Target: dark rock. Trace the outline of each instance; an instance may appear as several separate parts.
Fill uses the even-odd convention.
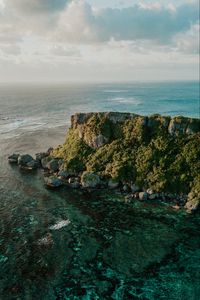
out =
[[[8,159],[9,163],[13,164],[17,164],[18,162],[19,154],[15,154],[15,153],[11,155],[8,157]]]
[[[51,176],[47,177],[44,177],[45,185],[49,187],[56,188],[57,188],[63,185],[62,181],[57,177],[55,176]]]
[[[107,179],[103,178],[100,177],[100,188],[104,189],[108,187],[108,183]]]
[[[69,172],[64,170],[60,170],[58,173],[58,176],[59,178],[65,180],[63,179],[68,179],[70,177],[70,173]]]
[[[41,160],[49,155],[45,152],[39,152],[41,153],[36,153],[35,156],[37,161],[41,163]]]
[[[35,169],[39,167],[39,162],[37,160],[33,160],[29,162],[26,164],[26,167],[31,170]]]
[[[26,165],[32,161],[34,161],[33,157],[28,154],[24,154],[26,155],[20,155],[18,158],[18,165],[21,166],[28,166]]]
[[[130,185],[124,184],[122,188],[123,192],[127,193],[131,191],[130,187],[128,186]]]
[[[66,167],[62,160],[60,160],[58,161],[59,167],[59,174],[63,174],[63,177],[70,178],[68,177],[73,177],[77,176],[77,172],[76,172],[73,170],[71,170],[67,168]]]
[[[150,200],[155,200],[158,196],[158,194],[156,193],[151,193],[153,194],[149,194],[148,197]]]
[[[46,168],[53,172],[57,172],[59,170],[59,166],[58,161],[57,159],[54,159],[50,160],[48,163],[47,161]]]
[[[131,191],[134,193],[139,192],[141,190],[136,184],[132,184],[131,187]]]
[[[87,171],[83,173],[81,177],[81,183],[83,187],[88,188],[97,188],[100,184],[101,181],[99,176],[93,173],[87,172]]]
[[[49,163],[52,159],[52,157],[47,156],[41,159],[41,164],[44,169],[48,169],[47,168],[48,161]]]
[[[108,188],[111,189],[115,189],[119,187],[119,182],[113,179],[110,179],[108,182]]]
[[[186,130],[186,134],[193,134],[200,131],[200,124],[199,119],[189,119]]]
[[[80,188],[81,184],[80,186],[80,179],[78,178],[72,177],[70,178],[69,178],[68,182],[70,187],[74,189],[76,189]]]
[[[64,163],[63,159],[60,159],[58,160],[59,170],[62,170],[62,165],[63,167]]]

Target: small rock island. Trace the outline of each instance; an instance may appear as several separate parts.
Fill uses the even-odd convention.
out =
[[[71,126],[67,133],[65,142],[54,149],[50,148],[46,153],[37,153],[35,159],[27,154],[23,155],[13,154],[8,159],[10,163],[18,164],[21,169],[30,170],[41,168],[44,172],[44,182],[47,187],[56,188],[65,185],[75,189],[80,188],[95,189],[100,188],[119,189],[122,193],[127,194],[129,199],[138,199],[144,201],[150,201],[159,200],[172,202],[175,208],[185,207],[188,212],[198,211],[200,204],[200,120],[181,116],[171,117],[158,115],[142,116],[132,113],[110,112],[101,112],[97,113],[77,113],[71,117]]]

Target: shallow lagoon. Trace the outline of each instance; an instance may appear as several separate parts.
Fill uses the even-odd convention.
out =
[[[166,204],[158,203],[144,203],[137,201],[130,203],[124,203],[124,196],[103,191],[90,192],[84,191],[75,191],[63,187],[59,191],[45,190],[40,171],[31,174],[23,172],[2,162],[5,168],[7,176],[0,184],[1,198],[2,203],[0,210],[1,217],[0,228],[1,235],[0,244],[0,265],[1,269],[0,286],[1,299],[111,299],[199,299],[200,293],[200,220],[199,216],[189,215],[182,211],[175,211]],[[54,225],[63,220],[70,220],[58,229]]]

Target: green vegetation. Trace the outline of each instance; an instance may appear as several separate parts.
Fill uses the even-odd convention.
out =
[[[75,129],[69,129],[65,143],[53,151],[54,156],[64,159],[66,169],[74,170],[78,172],[82,171],[86,171],[117,180],[130,183],[133,182],[141,187],[150,188],[155,192],[159,192],[163,191],[177,193],[187,193],[197,185],[198,178],[200,171],[200,143],[199,120],[197,120],[181,117],[173,118],[154,115],[149,117],[135,116],[122,122],[113,122],[103,113],[93,114],[86,122]],[[99,134],[103,135],[108,142],[100,147],[92,147],[92,143]],[[188,129],[190,134],[186,134]],[[195,195],[199,193],[198,187],[198,191]]]
[[[87,158],[93,151],[83,140],[79,138],[79,134],[77,130],[71,129],[70,128],[67,134],[65,142],[63,145],[59,145],[51,154],[55,157],[62,158],[64,161],[64,165],[65,169],[74,171],[79,172],[84,171],[86,167]]]

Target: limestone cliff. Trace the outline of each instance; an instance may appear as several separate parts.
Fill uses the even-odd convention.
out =
[[[98,113],[78,113],[72,116],[71,117],[71,128],[77,130],[79,137],[84,140],[84,142],[93,148],[98,148],[105,144],[109,143],[120,135],[120,132],[116,129],[121,129],[122,125],[129,122],[135,125],[135,131],[137,126],[141,126],[142,129],[147,132],[147,135],[152,133],[152,131],[161,130],[171,135],[176,136],[183,134],[189,135],[194,134],[200,131],[200,120],[184,117],[174,117],[172,118],[167,116],[153,115],[148,117],[146,116],[140,116],[136,114],[131,113],[109,112],[102,112]]]
[[[200,171],[200,120],[186,117],[171,117],[158,115],[146,116],[142,116],[131,113],[107,112],[101,112],[99,113],[80,113],[76,114],[71,117],[71,127],[68,132],[65,143],[59,146],[54,150],[53,155],[56,157],[62,158],[66,169],[76,172],[81,172],[86,171],[95,173],[104,178],[125,182],[128,184],[134,184],[145,189],[151,189],[156,192],[165,191],[179,193],[187,193],[192,190],[198,199],[200,192],[200,186],[198,178]]]

